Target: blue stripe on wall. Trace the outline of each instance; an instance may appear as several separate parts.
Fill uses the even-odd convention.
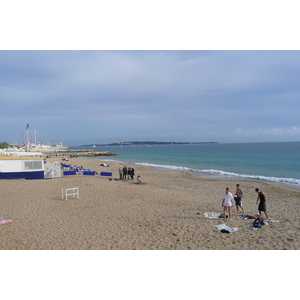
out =
[[[39,179],[44,179],[44,171],[37,171],[33,172],[0,172],[0,179],[24,179],[28,180]]]

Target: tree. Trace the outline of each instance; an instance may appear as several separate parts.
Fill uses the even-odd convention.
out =
[[[3,148],[1,149],[5,148],[8,148],[9,146],[9,144],[8,143],[3,141],[3,142],[0,143],[0,149]]]

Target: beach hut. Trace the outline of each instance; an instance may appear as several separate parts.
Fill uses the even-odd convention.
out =
[[[39,158],[27,156],[9,156],[0,154],[0,179],[44,179],[44,163],[43,159],[39,157]]]

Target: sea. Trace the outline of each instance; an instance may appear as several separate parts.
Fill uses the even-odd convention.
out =
[[[138,165],[149,166],[160,169],[185,171],[192,172],[203,177],[209,177],[223,179],[252,179],[282,184],[300,188],[300,142],[273,142],[271,143],[213,143],[193,144],[147,145],[134,145],[112,146],[90,147],[91,149],[96,150],[111,151],[117,154],[117,156],[105,157],[96,157],[90,158],[108,162],[113,161]]]

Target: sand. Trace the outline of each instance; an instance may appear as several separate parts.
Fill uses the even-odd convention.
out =
[[[220,250],[243,250],[300,249],[299,189],[262,182],[246,180],[220,180],[200,177],[189,172],[159,170],[149,167],[134,165],[127,165],[135,168],[135,175],[141,175],[142,184],[138,184],[134,181],[110,181],[107,177],[78,175],[46,180],[0,180],[0,217],[11,219],[12,223],[0,224],[0,249],[29,250],[75,250],[79,249],[108,250]],[[266,194],[269,219],[282,221],[282,223],[274,223],[253,231],[253,220],[245,220],[241,218],[242,212],[237,213],[234,208],[232,220],[210,219],[204,217],[205,212],[222,212],[221,202],[224,191],[227,186],[234,192],[236,183],[240,184],[245,193],[243,205],[248,215],[255,215],[257,211],[255,187],[259,188]],[[121,163],[109,162],[110,167],[101,167],[99,163],[108,163],[104,161],[80,158],[73,158],[68,162],[73,165],[82,166],[98,172],[105,171],[113,172],[113,178],[119,178],[118,169]],[[62,188],[79,187],[80,199],[62,199],[61,194]],[[232,228],[238,228],[238,231],[227,234],[221,232],[214,226],[225,223]],[[61,161],[60,158],[51,158],[47,161]]]

